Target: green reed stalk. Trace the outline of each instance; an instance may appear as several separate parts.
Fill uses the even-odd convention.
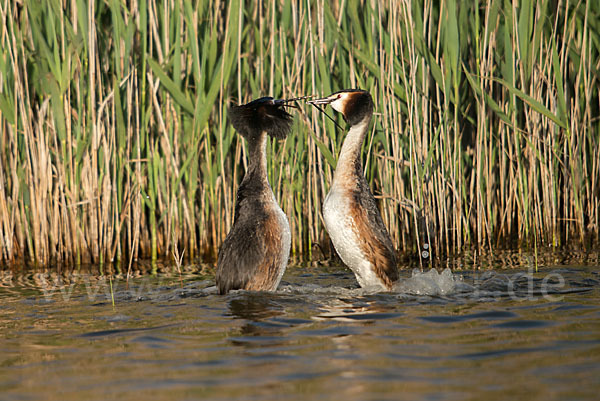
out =
[[[426,0],[412,2],[344,0],[325,2],[155,1],[127,4],[113,0],[97,3],[78,0],[23,2],[7,0],[0,3],[0,263],[71,264],[167,257],[182,249],[188,257],[213,257],[232,224],[236,190],[246,167],[246,144],[227,122],[228,102],[243,103],[260,96],[290,97],[313,94],[325,95],[343,88],[360,87],[371,91],[377,107],[373,125],[363,150],[365,172],[397,247],[411,254],[428,244],[436,259],[472,246],[492,248],[510,241],[537,246],[597,242],[600,223],[600,71],[600,6],[598,2],[542,1],[437,2]],[[290,218],[294,256],[312,257],[315,244],[327,249],[328,239],[321,220],[321,205],[331,182],[337,156],[345,134],[313,108],[301,104],[289,139],[269,143],[269,178],[277,199]]]

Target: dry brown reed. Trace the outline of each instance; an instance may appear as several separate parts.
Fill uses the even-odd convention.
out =
[[[281,97],[328,93],[355,86],[370,90],[376,101],[376,118],[364,152],[366,174],[380,202],[383,217],[400,251],[415,252],[428,245],[436,258],[473,246],[493,248],[508,241],[556,246],[598,240],[600,211],[600,84],[600,3],[561,0],[465,2],[344,0],[334,1],[198,1],[138,2],[63,0],[32,2],[2,0],[0,10],[0,262],[71,264],[166,257],[183,248],[190,259],[214,254],[231,225],[236,190],[245,169],[246,146],[227,122],[227,101],[244,102],[262,95]],[[327,243],[320,210],[344,134],[315,110],[302,105],[290,139],[270,145],[269,176],[277,198],[290,219],[294,254],[309,257],[314,245]]]

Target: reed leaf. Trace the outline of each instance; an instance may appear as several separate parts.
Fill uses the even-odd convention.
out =
[[[600,122],[599,118],[600,6],[598,2],[509,1],[469,2],[446,1],[374,2],[351,0],[285,2],[197,1],[99,2],[42,0],[37,2],[5,0],[0,7],[0,263],[70,264],[169,257],[178,249],[186,248],[186,256],[212,259],[231,226],[237,189],[247,167],[245,142],[229,125],[226,109],[230,102],[243,103],[260,96],[288,97],[329,94],[340,89],[359,87],[372,93],[376,114],[362,152],[364,170],[396,247],[408,257],[416,256],[426,242],[436,262],[470,247],[491,248],[505,243],[566,245],[572,241],[583,247],[599,242]],[[268,177],[276,197],[291,222],[293,255],[312,258],[315,243],[326,249],[329,242],[319,210],[329,188],[345,133],[311,106],[299,103],[291,135],[284,142],[272,141],[268,148]]]
[[[566,121],[561,120],[561,118],[553,113],[546,107],[540,102],[531,96],[518,89],[511,85],[507,82],[501,79],[496,79],[496,81],[500,83],[511,93],[517,96],[530,107],[537,112],[543,115],[561,127],[567,129],[568,126]]]

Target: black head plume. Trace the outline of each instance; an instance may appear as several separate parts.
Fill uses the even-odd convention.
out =
[[[282,139],[286,138],[290,131],[293,119],[292,115],[287,112],[283,107],[296,107],[287,103],[292,100],[286,100],[274,99],[271,97],[263,97],[243,105],[233,105],[228,108],[228,116],[235,130],[248,139],[256,136],[265,131],[270,136],[278,139]]]

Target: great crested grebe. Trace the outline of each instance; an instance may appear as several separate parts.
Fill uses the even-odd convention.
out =
[[[283,107],[297,107],[287,104],[292,100],[277,100],[270,97],[262,97],[244,105],[229,107],[228,116],[235,130],[247,140],[249,150],[247,171],[239,187],[235,204],[234,223],[219,251],[216,274],[216,284],[220,294],[225,294],[231,290],[240,289],[259,291],[275,291],[279,284],[287,266],[291,242],[291,236],[288,219],[277,203],[267,177],[267,162],[266,153],[267,135],[279,139],[284,139],[290,131],[293,118]]]
[[[323,214],[325,226],[335,248],[341,259],[354,273],[361,287],[379,286],[386,290],[391,290],[398,277],[397,257],[392,241],[383,221],[364,175],[361,160],[361,148],[372,117],[374,105],[370,93],[364,90],[350,89],[336,92],[325,98],[315,99],[307,102],[316,105],[330,105],[336,111],[341,113],[350,127],[341,149],[330,190],[323,204]]]

